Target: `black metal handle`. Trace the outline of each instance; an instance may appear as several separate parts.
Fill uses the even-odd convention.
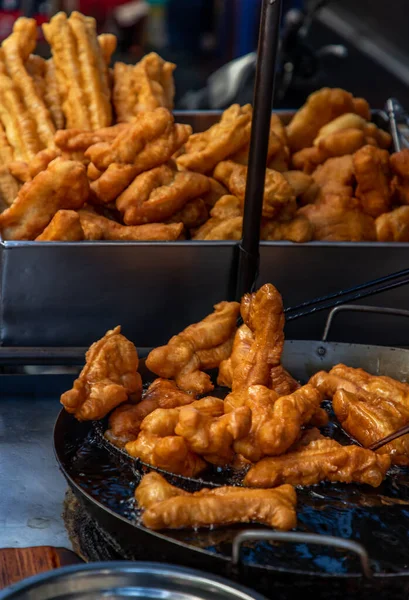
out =
[[[234,566],[238,566],[240,562],[241,550],[242,544],[248,541],[264,541],[311,544],[328,546],[349,551],[358,556],[360,561],[362,572],[365,577],[371,578],[373,574],[370,565],[369,557],[367,552],[363,546],[357,542],[337,537],[317,534],[310,534],[299,532],[283,532],[263,530],[247,530],[237,535],[234,539],[232,545],[232,562]]]
[[[345,304],[338,306],[334,307],[330,312],[327,318],[324,330],[321,341],[327,341],[330,328],[336,315],[340,312],[350,311],[359,312],[383,314],[387,314],[397,316],[409,317],[409,310],[401,309],[380,307],[363,305],[355,305]]]

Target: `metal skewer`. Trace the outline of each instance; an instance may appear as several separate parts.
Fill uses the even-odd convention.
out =
[[[242,242],[239,247],[239,258],[236,295],[238,300],[254,287],[258,272],[259,256],[260,227],[268,147],[276,62],[278,49],[280,20],[282,0],[263,0],[259,36],[257,65],[253,106],[253,115],[249,155],[249,160],[244,209]]]

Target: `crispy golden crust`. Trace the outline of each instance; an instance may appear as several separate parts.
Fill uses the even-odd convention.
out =
[[[286,240],[298,243],[303,243],[311,241],[314,235],[314,225],[308,218],[302,215],[298,215],[293,219],[282,222],[263,219],[261,226],[261,231],[260,235],[262,240],[273,241]]]
[[[197,230],[192,237],[196,240],[240,240],[242,236],[243,218],[241,215],[236,217],[228,217],[225,219],[221,219],[214,217],[212,217]]]
[[[105,33],[97,36],[97,40],[102,53],[103,59],[107,67],[109,67],[111,62],[112,56],[116,50],[117,44],[117,39],[115,35],[109,33]]]
[[[391,188],[394,200],[400,204],[409,205],[409,149],[403,149],[402,151],[395,153],[390,156],[390,166],[394,176],[392,181]]]
[[[292,151],[295,151],[312,146],[313,142],[321,128],[328,123],[344,113],[352,113],[356,112],[362,116],[362,114],[368,115],[363,99],[354,99],[352,95],[344,90],[336,88],[322,88],[309,96],[306,103],[295,115],[287,127],[287,133],[290,147]]]
[[[209,212],[205,201],[201,198],[195,198],[187,202],[181,210],[173,214],[167,221],[167,223],[181,222],[189,230],[197,228],[204,224],[209,218]]]
[[[154,349],[147,357],[146,364],[149,369],[161,377],[174,378],[178,386],[185,391],[203,394],[211,391],[214,387],[208,374],[204,373],[199,351],[208,350],[213,350],[216,354],[219,361],[228,357],[231,349],[228,345],[224,346],[226,354],[221,356],[218,349],[234,336],[236,329],[236,321],[239,311],[239,304],[235,302],[222,302],[215,305],[214,312],[198,323],[191,325],[179,334],[171,338],[167,345]],[[206,363],[210,360],[207,352]]]
[[[119,124],[94,131],[86,131],[78,129],[69,129],[57,131],[54,138],[54,141],[57,147],[66,152],[84,152],[92,145],[102,142],[108,142],[112,141],[122,132],[127,128],[128,124]]]
[[[362,148],[355,153],[353,158],[354,162],[354,171],[357,182],[356,196],[360,201],[363,212],[375,218],[381,214],[388,211],[391,205],[391,196],[389,187],[390,181],[389,155],[387,151],[368,145]]]
[[[311,378],[310,383],[320,389],[322,393],[333,399],[333,407],[336,415],[345,430],[364,446],[366,447],[395,431],[409,422],[409,385],[384,376],[373,376],[360,369],[354,369],[340,364],[331,369],[330,373],[320,372]],[[378,454],[390,454],[393,464],[409,465],[409,435],[405,435],[379,449]]]
[[[153,110],[159,107],[164,107],[172,111],[175,91],[173,77],[173,72],[176,67],[173,63],[164,61],[160,56],[153,52],[144,57],[139,63],[134,66],[116,63],[114,67],[114,79],[113,102],[117,117],[119,122],[126,122],[139,113]]]
[[[2,212],[12,205],[17,196],[21,186],[20,182],[13,176],[7,166],[2,166],[0,169],[0,213]]]
[[[16,199],[10,208],[0,215],[0,229],[4,238],[12,240],[31,240],[37,237],[49,223],[57,211],[61,209],[79,209],[86,201],[89,195],[89,186],[84,166],[78,162],[65,160],[58,158],[49,164],[46,170],[39,173],[35,178],[24,185],[19,192]]]
[[[64,129],[65,124],[65,117],[62,108],[62,102],[61,93],[59,89],[55,66],[53,59],[48,59],[45,64],[44,81],[44,101],[49,111],[56,130]]]
[[[84,233],[81,225],[80,218],[77,212],[69,210],[59,210],[54,216],[50,223],[36,239],[36,241],[79,241],[84,239]]]
[[[239,366],[246,357],[254,340],[253,333],[247,325],[243,324],[238,329],[235,335],[231,355],[225,360],[220,363],[218,377],[217,381],[218,385],[229,387],[232,388],[233,374],[236,367]]]
[[[377,240],[381,242],[409,242],[409,206],[401,206],[388,213],[385,213],[379,216],[375,221],[376,232]]]
[[[266,174],[262,213],[263,217],[272,218],[283,217],[289,219],[295,214],[297,208],[294,190],[281,173],[267,169]],[[229,161],[225,161],[218,164],[214,172],[214,178],[226,185],[232,195],[236,196],[240,201],[243,207],[244,203],[247,177],[247,167]]]
[[[121,329],[119,326],[107,332],[104,337],[90,347],[86,354],[86,364],[78,377],[75,381],[72,389],[64,393],[61,397],[61,402],[66,410],[80,420],[90,420],[101,419],[109,413],[115,407],[129,399],[136,401],[140,399],[142,390],[142,381],[138,371],[138,356],[135,346],[121,334]]]
[[[140,174],[116,200],[116,206],[121,213],[126,224],[135,225],[152,222],[162,222],[167,220],[175,213],[182,210],[188,201],[200,196],[209,190],[209,182],[207,177],[198,173],[177,171],[174,164],[165,164]]]
[[[90,202],[94,204],[108,204],[114,201],[128,186],[139,172],[138,168],[132,165],[127,164],[123,165],[122,164],[112,163],[106,170],[102,172],[97,169],[91,162],[88,166],[88,171],[91,171],[91,180],[92,182],[90,186],[91,192]]]
[[[58,85],[60,94],[63,100],[62,105],[68,128],[78,128],[86,130],[94,130],[109,126],[112,119],[108,71],[97,37],[95,20],[74,11],[68,19],[65,13],[57,13],[48,24],[43,25],[44,34],[51,47]]]
[[[327,438],[323,438],[312,441],[305,447],[282,456],[265,458],[251,468],[244,479],[244,484],[250,487],[268,488],[287,483],[294,485],[312,485],[323,481],[353,483],[351,482],[362,483],[377,487],[381,484],[390,466],[390,458],[356,446],[342,446],[334,440]]]
[[[19,18],[18,25],[13,28],[13,32],[2,44],[2,55],[6,69],[27,111],[35,125],[36,131],[43,148],[53,143],[55,129],[49,112],[34,80],[27,71],[24,63],[28,59],[28,55],[34,50],[37,36],[36,23],[34,19]]]
[[[204,132],[191,135],[188,141],[185,145],[185,152],[177,158],[178,165],[184,168],[202,173],[210,173],[218,163],[233,154],[241,148],[246,145],[250,138],[252,111],[250,104],[242,107],[236,104],[225,110],[219,122]]]
[[[105,170],[113,163],[124,165],[133,165],[139,173],[164,163],[168,161],[172,156],[187,140],[191,132],[191,126],[175,124],[172,114],[166,108],[159,108],[153,111],[144,113],[137,119],[132,121],[129,127],[125,128],[111,143],[106,142],[93,145],[85,153],[98,169]]]
[[[174,223],[170,224],[158,223],[154,223],[137,226],[125,226],[103,216],[84,210],[79,212],[82,227],[84,234],[86,240],[116,240],[139,241],[173,241],[178,239],[182,233],[184,228],[183,223]]]
[[[251,522],[262,523],[275,528],[285,530],[295,527],[296,523],[296,493],[292,486],[287,485],[274,490],[248,490],[238,487],[223,487],[210,490],[205,488],[195,493],[189,493],[170,485],[163,477],[155,473],[146,474],[135,491],[135,498],[141,508],[145,509],[143,516],[144,525],[153,529],[197,527],[206,527]]]

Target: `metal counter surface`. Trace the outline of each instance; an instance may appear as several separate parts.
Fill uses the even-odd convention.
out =
[[[59,388],[66,389],[73,377],[58,376],[59,382],[52,376],[16,376],[0,375],[0,547],[24,547],[46,545],[71,548],[61,515],[66,483],[58,468],[53,449],[52,436],[54,423],[61,408],[59,401]]]

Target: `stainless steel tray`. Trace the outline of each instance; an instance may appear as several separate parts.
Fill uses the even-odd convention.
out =
[[[103,334],[107,329],[121,322],[125,334],[132,338],[139,346],[153,346],[164,342],[173,334],[207,314],[213,304],[221,300],[234,299],[237,242],[90,242],[68,243],[0,242],[0,346],[86,346]],[[323,243],[295,244],[287,242],[261,242],[260,283],[273,282],[283,294],[287,307],[316,296],[409,267],[409,244],[349,243]],[[394,326],[394,320],[383,319],[381,323],[370,315],[366,320],[360,316],[358,321],[352,317],[354,341],[394,345],[408,345],[409,334],[405,326]],[[327,313],[320,313],[288,325],[288,336],[314,340],[320,335]],[[220,114],[218,111],[176,112],[177,121],[192,124],[195,131],[204,130],[216,121]],[[409,303],[409,289],[401,288],[374,298],[375,303],[405,309]],[[373,114],[378,123],[385,125],[386,117],[380,110]],[[342,317],[334,328],[338,339],[342,339]],[[293,111],[278,111],[285,122],[291,118]]]

